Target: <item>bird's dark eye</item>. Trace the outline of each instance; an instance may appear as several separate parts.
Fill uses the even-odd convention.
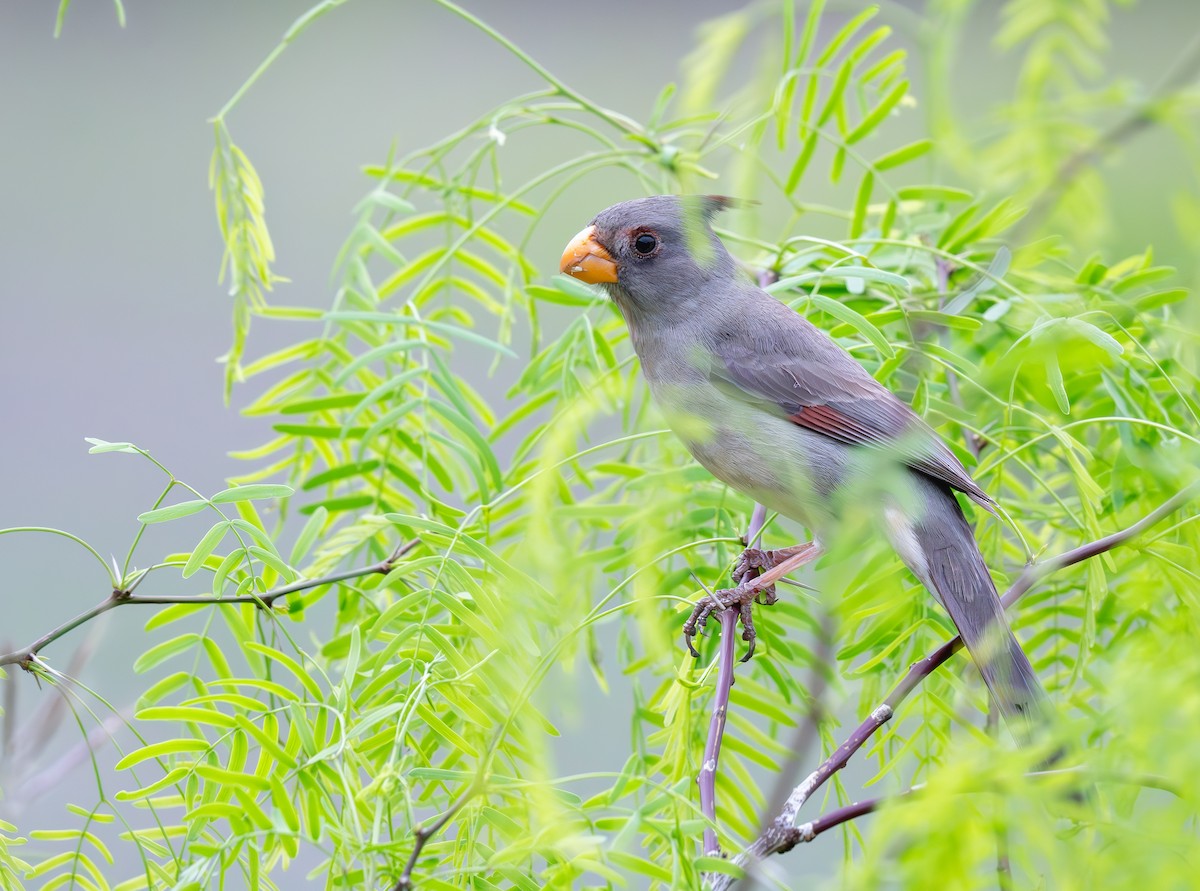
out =
[[[657,237],[650,233],[641,233],[634,239],[633,246],[636,253],[644,257],[652,254],[658,246],[659,242]]]

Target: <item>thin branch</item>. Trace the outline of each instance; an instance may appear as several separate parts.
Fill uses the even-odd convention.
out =
[[[21,721],[21,732],[12,752],[12,758],[8,766],[9,772],[16,775],[24,776],[29,772],[27,766],[47,751],[69,709],[67,700],[64,696],[43,697],[31,715]],[[63,674],[65,685],[74,685],[74,679],[79,678],[97,649],[101,630],[99,626],[92,626],[84,636],[82,641],[73,651]],[[8,678],[7,683],[14,689],[17,685],[16,678]]]
[[[846,766],[850,759],[893,714],[895,710],[921,682],[963,647],[961,637],[954,637],[913,665],[885,699],[822,764],[795,788],[774,820],[746,850],[734,858],[734,862],[743,865],[789,850],[800,841],[808,841],[821,831],[872,810],[878,802],[868,802],[852,805],[800,827],[795,826],[796,816],[803,805],[834,773]],[[1186,504],[1200,492],[1200,482],[1193,482],[1137,522],[1115,533],[1085,544],[1042,562],[1028,565],[1000,600],[1008,608],[1038,582],[1059,569],[1082,562],[1128,542]],[[722,874],[713,883],[714,891],[722,891],[732,886],[733,877]],[[834,823],[824,822],[836,814],[840,818]],[[810,837],[802,837],[815,828]]]
[[[645,131],[637,122],[625,115],[600,106],[566,84],[515,44],[481,19],[449,0],[435,0],[436,3],[481,31],[528,67],[538,76],[544,80],[560,95],[575,102],[580,108],[593,114],[608,122],[612,126],[635,138],[646,141]]]
[[[394,567],[394,563],[421,543],[418,538],[403,543],[384,561],[356,569],[344,571],[313,579],[303,579],[262,593],[224,597],[176,595],[139,595],[132,592],[145,576],[140,574],[128,588],[114,590],[103,601],[43,635],[24,648],[0,655],[0,666],[15,664],[28,671],[32,669],[38,655],[42,649],[76,628],[117,607],[135,604],[150,605],[181,604],[233,604],[252,603],[264,609],[270,609],[276,600],[289,594],[374,574],[387,575]]]
[[[825,712],[824,697],[828,684],[829,668],[834,662],[834,631],[832,618],[827,612],[821,622],[818,638],[818,646],[812,660],[811,675],[807,688],[810,704],[806,714],[797,728],[793,739],[788,746],[789,756],[781,770],[768,802],[767,815],[781,810],[787,800],[788,792],[800,764],[817,738],[819,726]],[[740,879],[735,887],[735,891],[748,887],[758,862],[746,863],[747,874]],[[769,816],[764,819],[761,832],[767,832]]]
[[[70,540],[87,550],[100,564],[115,585],[117,580],[110,565],[96,549],[83,539],[71,533],[52,527],[30,526],[12,527],[0,529],[0,535],[15,533],[45,533],[60,536]]]
[[[761,538],[762,531],[766,520],[767,511],[764,505],[756,503],[753,509],[749,526],[747,532],[742,538],[742,542],[745,547],[756,547]]]
[[[472,784],[450,806],[447,810],[428,826],[418,826],[414,831],[414,847],[400,877],[393,887],[393,891],[412,891],[414,886],[412,882],[412,873],[419,857],[430,838],[440,832],[465,804],[479,792],[476,784]]]
[[[1200,493],[1200,480],[1189,484],[1153,511],[1129,527],[1041,562],[1027,565],[1022,573],[1010,587],[1002,599],[1005,608],[1010,606],[1044,577],[1062,568],[1079,563],[1119,546],[1136,537],[1185,505]]]
[[[797,844],[810,842],[828,830],[879,809],[886,804],[907,799],[925,789],[925,784],[919,784],[899,793],[856,802],[837,808],[799,826],[790,827],[786,844],[778,853],[785,853]],[[1089,770],[1084,767],[1058,770],[1032,771],[1023,775],[1028,779],[1047,779],[1063,775],[1078,775],[1094,780],[1106,780],[1127,785],[1141,786],[1163,790],[1182,798],[1178,787],[1162,777],[1150,774],[1128,774]],[[977,787],[970,787],[959,790],[964,794],[968,794],[992,791],[990,786],[981,784]]]
[[[703,835],[703,854],[711,856],[720,856],[720,845],[715,831],[716,807],[715,785],[716,774],[727,716],[730,694],[734,679],[737,610],[729,609],[720,612],[721,633],[717,681],[708,736],[706,742],[703,762],[697,778],[700,792],[701,810],[707,821]]]
[[[1009,239],[1016,244],[1024,234],[1032,231],[1053,208],[1071,184],[1084,170],[1097,164],[1114,151],[1156,123],[1160,106],[1188,87],[1200,71],[1200,36],[1195,37],[1151,94],[1088,146],[1078,150],[1063,161],[1045,188],[1032,203],[1028,212],[1016,225]]]
[[[726,609],[719,614],[721,640],[715,693],[709,730],[700,771],[697,777],[702,813],[708,821],[703,834],[703,854],[716,856],[720,855],[720,845],[715,831],[716,817],[716,797],[715,790],[716,774],[727,716],[730,694],[734,679],[737,609]],[[742,540],[748,548],[761,534],[766,518],[766,508],[757,503],[752,513],[748,528]]]

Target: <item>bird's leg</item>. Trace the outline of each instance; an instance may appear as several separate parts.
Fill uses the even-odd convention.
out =
[[[775,582],[793,570],[817,558],[824,551],[819,542],[813,541],[791,547],[769,551],[748,547],[740,557],[732,573],[736,588],[713,591],[699,599],[684,626],[685,643],[694,658],[699,656],[692,642],[697,631],[705,626],[708,618],[715,612],[736,608],[743,626],[742,639],[748,642],[748,651],[741,661],[746,662],[754,653],[756,638],[751,612],[752,602],[770,605],[776,602]]]

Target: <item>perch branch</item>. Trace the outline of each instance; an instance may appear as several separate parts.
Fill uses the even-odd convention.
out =
[[[703,835],[703,855],[720,855],[720,846],[715,832],[716,808],[715,784],[731,689],[734,681],[735,652],[737,609],[726,609],[719,614],[721,640],[716,687],[709,730],[700,771],[697,778],[700,793],[701,809],[708,822]],[[766,508],[756,503],[747,531],[743,537],[743,544],[749,548],[760,535],[766,520]]]
[[[850,759],[893,714],[895,710],[920,683],[964,646],[960,637],[955,637],[910,666],[909,670],[884,700],[825,761],[795,788],[772,823],[746,850],[733,859],[741,866],[789,850],[799,841],[811,840],[795,835],[806,827],[812,827],[817,821],[796,828],[795,819],[803,804],[836,772],[846,766]],[[1200,492],[1200,482],[1192,482],[1140,520],[1119,531],[1065,552],[1042,562],[1027,565],[1000,600],[1007,609],[1039,581],[1059,569],[1085,561],[1128,542],[1186,504]],[[876,804],[863,803],[849,806],[846,810],[871,804],[869,808],[844,816],[835,823],[821,824],[820,831],[870,811]],[[733,877],[720,874],[713,883],[714,891],[722,891],[732,885]]]
[[[895,794],[859,801],[832,810],[812,820],[798,826],[789,827],[787,846],[780,849],[778,853],[785,853],[797,844],[810,842],[828,830],[879,809],[885,805],[904,800],[924,790],[924,783]],[[1181,791],[1166,778],[1151,774],[1130,775],[1076,768],[1059,770],[1032,771],[1023,775],[1028,779],[1046,779],[1066,774],[1084,776],[1096,780],[1106,780],[1127,785],[1134,785],[1163,790],[1179,797]],[[990,786],[981,784],[977,787],[964,788],[960,791],[965,794],[992,791]]]
[[[817,647],[811,662],[811,675],[806,688],[810,703],[807,713],[797,727],[793,738],[788,746],[789,755],[779,774],[777,781],[768,800],[768,806],[760,832],[765,832],[769,828],[770,815],[782,808],[801,762],[806,758],[809,750],[818,737],[820,723],[825,714],[824,697],[829,682],[830,668],[834,663],[834,644],[835,630],[832,615],[825,613],[818,632]],[[746,863],[747,874],[740,879],[735,887],[735,891],[750,887],[757,861]]]

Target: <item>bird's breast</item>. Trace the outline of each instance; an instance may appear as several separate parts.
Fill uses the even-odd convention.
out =
[[[828,442],[753,404],[731,397],[707,380],[651,380],[651,391],[669,426],[683,442],[694,458],[720,481],[785,516],[812,527],[840,470],[840,456],[830,451]]]

